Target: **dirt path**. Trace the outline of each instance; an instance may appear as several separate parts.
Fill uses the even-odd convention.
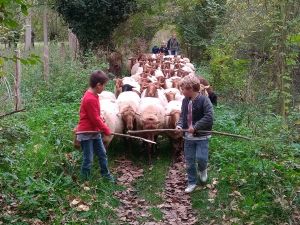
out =
[[[143,169],[136,166],[130,161],[126,160],[120,160],[115,162],[118,164],[115,171],[119,176],[117,180],[118,184],[125,186],[127,188],[123,191],[118,191],[113,194],[120,200],[121,204],[116,210],[117,215],[119,219],[119,224],[128,224],[135,225],[142,224],[138,221],[146,220],[144,218],[150,217],[150,214],[148,212],[149,207],[144,199],[138,198],[136,191],[133,186],[133,185],[137,178],[143,177]]]
[[[185,166],[183,160],[179,162],[170,167],[168,174],[166,178],[165,186],[165,190],[163,194],[164,198],[164,203],[158,206],[162,211],[164,215],[163,224],[170,225],[191,225],[197,223],[197,218],[195,214],[192,209],[191,200],[190,195],[186,194],[184,190],[186,186],[187,179],[185,171]]]
[[[183,161],[173,164],[170,168],[166,177],[165,185],[165,189],[162,196],[164,201],[162,204],[154,206],[149,205],[144,199],[139,198],[133,186],[134,182],[137,179],[143,176],[143,169],[136,166],[130,161],[124,160],[119,160],[115,172],[119,174],[118,183],[125,186],[127,190],[115,192],[115,196],[120,200],[121,204],[116,210],[121,225],[122,224],[128,224],[159,225],[192,225],[197,222],[197,218],[192,209],[190,196],[184,192],[186,185],[186,178],[185,167]],[[152,207],[160,208],[163,214],[163,220],[159,222],[154,222],[148,210]]]

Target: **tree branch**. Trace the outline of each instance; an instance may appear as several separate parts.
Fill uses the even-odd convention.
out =
[[[2,115],[0,115],[0,119],[2,119],[2,118],[16,113],[25,111],[25,109],[20,109],[22,110],[18,110]]]
[[[186,132],[189,130],[185,129],[180,130],[178,129],[148,129],[150,130],[146,130],[130,131],[126,132],[129,134],[136,134],[152,132],[182,132]],[[200,130],[196,133],[209,133],[221,135],[233,137],[239,138],[247,140],[251,140],[251,138],[244,136],[233,134],[223,132],[215,131],[206,131]]]
[[[158,144],[156,142],[143,138],[135,136],[123,134],[117,133],[113,133],[112,131],[111,135],[113,135],[117,136],[130,138],[135,139],[137,139],[147,142],[154,144]],[[80,134],[93,133],[102,133],[98,131],[84,131],[82,132],[76,132],[76,135]]]

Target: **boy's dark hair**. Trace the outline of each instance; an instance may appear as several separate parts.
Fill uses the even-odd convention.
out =
[[[91,88],[95,88],[97,85],[99,83],[103,85],[104,84],[109,80],[109,78],[103,71],[99,70],[95,71],[90,75],[90,86]]]

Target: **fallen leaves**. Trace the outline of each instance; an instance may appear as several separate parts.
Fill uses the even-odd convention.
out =
[[[173,165],[168,172],[165,184],[165,190],[163,195],[164,197],[164,203],[158,206],[162,211],[164,215],[162,224],[177,225],[177,224],[188,225],[196,224],[197,218],[195,214],[192,209],[190,196],[184,192],[186,185],[186,178],[184,164],[182,161],[174,164]]]
[[[78,211],[85,211],[85,212],[90,210],[90,206],[86,203],[80,199],[78,198],[76,198],[72,200],[69,205],[70,205],[71,208],[75,208],[77,212]]]
[[[230,194],[228,195],[231,196],[238,198],[243,198],[242,194],[241,193],[237,191],[234,191]]]
[[[126,190],[122,191],[117,191],[113,194],[120,200],[121,204],[116,210],[120,223],[121,224],[130,224],[135,225],[139,224],[138,220],[142,218],[146,218],[150,216],[148,212],[149,207],[144,199],[140,199],[137,195],[136,191],[132,185],[135,180],[143,176],[143,169],[136,166],[130,161],[126,160],[117,160],[118,165],[115,171],[119,176],[117,179],[118,183],[126,186]]]
[[[207,184],[206,187],[207,188],[209,189],[208,196],[208,201],[212,203],[214,202],[217,195],[218,191],[216,188],[216,186],[218,183],[218,182],[217,178],[213,178],[211,184]]]
[[[72,153],[65,153],[65,157],[67,162],[68,162],[72,165],[76,165],[77,161],[74,157]]]
[[[138,167],[133,165],[131,161],[126,160],[122,161],[118,160],[116,162],[120,164],[117,167],[115,172],[120,176],[117,179],[118,183],[119,183],[122,185],[129,185],[135,180],[143,176],[143,169],[139,168]]]
[[[89,211],[90,207],[89,209],[89,206],[82,204],[81,204],[77,206],[76,209],[78,211]]]

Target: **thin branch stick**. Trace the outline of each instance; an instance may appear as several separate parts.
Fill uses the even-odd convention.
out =
[[[110,133],[113,135],[117,136],[130,138],[135,139],[137,139],[147,142],[154,144],[158,144],[156,142],[143,138],[135,136],[123,134],[117,133]],[[81,132],[76,132],[76,135],[80,134],[89,133],[102,133],[98,131],[83,131]]]
[[[0,115],[0,120],[2,118],[16,113],[25,111],[25,109],[20,109],[22,110],[18,110],[2,115]]]
[[[114,135],[122,137],[128,137],[129,138],[142,140],[146,142],[147,142],[154,144],[158,144],[156,142],[143,138],[129,135],[117,133],[111,133]]]
[[[152,129],[148,129],[150,130],[146,130],[130,131],[126,132],[129,134],[136,134],[152,132],[182,132],[186,132],[189,130],[185,129]],[[239,138],[247,140],[251,140],[251,138],[244,136],[233,134],[223,132],[213,131],[206,131],[200,130],[196,132],[199,133],[209,133],[221,135],[233,137]]]

